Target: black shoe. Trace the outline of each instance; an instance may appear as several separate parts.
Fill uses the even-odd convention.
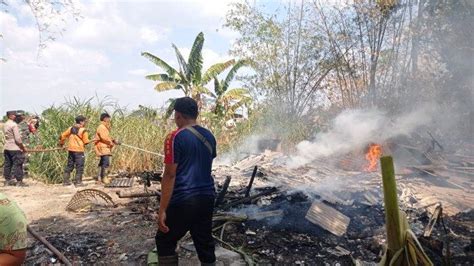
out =
[[[22,181],[17,181],[16,184],[17,187],[27,187],[30,186]]]
[[[15,180],[7,180],[9,181],[5,181],[5,185],[8,186],[16,186],[17,181]]]
[[[86,187],[87,185],[81,182],[78,182],[73,184],[75,185],[73,186],[78,187]]]
[[[63,186],[69,186],[73,184],[69,181],[63,181]]]

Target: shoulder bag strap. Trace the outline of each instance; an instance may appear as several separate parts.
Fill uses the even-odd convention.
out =
[[[206,146],[212,156],[213,154],[213,148],[212,146],[206,138],[194,128],[191,126],[185,128],[187,129],[194,135]]]

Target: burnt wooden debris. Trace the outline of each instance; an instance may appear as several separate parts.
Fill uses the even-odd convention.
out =
[[[44,245],[56,256],[67,266],[72,266],[73,264],[56,248],[49,242],[43,237],[28,225],[27,226],[27,230],[30,234]]]
[[[245,196],[245,197],[249,197],[250,196],[250,192],[252,188],[253,183],[256,175],[257,174],[258,166],[255,166],[252,173],[251,178],[250,177],[249,183],[246,189]]]
[[[366,172],[362,169],[366,162],[362,153],[358,155],[354,153],[316,160],[304,166],[291,168],[284,164],[290,159],[282,153],[268,150],[259,154],[251,154],[231,166],[223,164],[215,168],[214,173],[218,182],[231,174],[232,180],[224,197],[216,209],[215,232],[219,232],[219,240],[234,246],[246,243],[246,247],[260,263],[295,263],[284,256],[301,258],[307,263],[317,263],[319,260],[306,255],[316,253],[333,262],[362,263],[379,262],[385,240],[383,196],[381,188],[382,183],[380,171]],[[471,209],[474,204],[472,177],[474,177],[474,156],[447,153],[444,146],[433,138],[432,144],[435,148],[423,148],[410,143],[390,146],[395,150],[402,149],[410,156],[411,164],[397,170],[397,179],[400,204],[417,236],[423,238],[423,244],[435,264],[445,260],[441,254],[451,253],[455,249],[462,254],[456,261],[465,261],[468,256],[464,250],[472,250],[470,239],[443,233],[453,229],[464,230],[470,227],[463,222],[463,226],[455,227],[454,216],[465,217],[474,216]],[[444,230],[436,217],[440,212],[437,204],[442,204],[445,221],[451,221],[454,227],[449,230],[449,222],[443,223]],[[251,219],[252,215],[266,214],[264,212],[273,212],[278,215],[264,216],[260,220]],[[440,241],[443,252],[433,255]],[[291,252],[286,245],[290,245],[299,252]],[[226,215],[221,215],[220,210],[227,211]],[[458,240],[454,245],[453,238]],[[250,187],[253,194],[248,193]],[[283,254],[283,258],[276,255]]]
[[[117,191],[116,193],[119,198],[131,198],[150,197],[157,197],[159,200],[161,196],[161,193],[157,191],[153,192],[149,191],[151,192],[135,193],[129,193],[121,191]]]
[[[280,152],[267,150],[258,154],[250,154],[231,165],[215,165],[213,172],[217,189],[213,225],[214,237],[222,246],[239,254],[249,264],[277,264],[282,265],[305,264],[314,265],[322,261],[338,263],[345,265],[377,263],[380,259],[386,240],[381,171],[367,172],[363,170],[366,163],[364,155],[356,152],[318,159],[299,167],[291,167],[286,164],[291,158]],[[397,189],[401,210],[406,214],[412,229],[435,264],[445,263],[447,253],[452,264],[467,263],[474,249],[472,245],[474,212],[471,208],[474,204],[473,188],[474,155],[447,152],[447,146],[433,142],[434,148],[429,149],[409,142],[389,147],[394,151],[403,151],[406,156],[410,156],[406,163],[396,171]],[[133,220],[129,216],[143,216],[146,220],[154,221],[153,215],[159,205],[159,180],[138,174],[138,184],[130,184],[136,189],[124,187],[116,193],[116,197],[130,201],[125,206],[132,209],[119,224],[124,227]],[[100,200],[104,206],[112,206],[107,200],[92,193],[84,193],[90,200],[76,198],[73,210],[81,210]],[[116,178],[132,179],[132,175],[121,175]],[[145,191],[139,187],[148,184],[153,187],[144,186]],[[109,210],[114,213],[123,211]]]
[[[111,183],[106,185],[106,187],[132,187],[133,185],[134,179],[132,178],[114,178]]]
[[[229,186],[230,184],[231,178],[232,180],[231,176],[227,176],[222,186],[222,188],[218,194],[216,198],[215,205],[215,207],[219,206],[223,201],[226,194]]]

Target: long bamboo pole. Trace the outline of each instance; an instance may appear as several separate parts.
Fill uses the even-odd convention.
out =
[[[402,248],[402,239],[400,223],[400,216],[398,203],[397,188],[395,178],[395,174],[393,162],[393,158],[390,156],[385,156],[380,158],[382,172],[383,190],[384,194],[385,214],[385,219],[387,235],[387,248],[388,246],[387,255],[387,261],[389,261],[398,250]]]

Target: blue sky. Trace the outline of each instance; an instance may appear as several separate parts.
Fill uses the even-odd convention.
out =
[[[205,67],[229,58],[228,51],[238,34],[222,27],[230,0],[207,1],[203,0],[145,1],[75,1],[83,17],[78,22],[72,21],[67,24],[65,33],[52,43],[37,56],[38,46],[38,33],[30,8],[21,1],[9,0],[8,12],[0,12],[0,22],[3,38],[0,42],[1,54],[7,61],[0,64],[1,85],[1,98],[0,113],[12,109],[21,109],[31,112],[39,112],[53,104],[59,105],[68,98],[77,97],[84,99],[97,96],[101,98],[109,95],[121,105],[132,109],[140,105],[162,107],[169,97],[176,96],[176,92],[168,92],[158,93],[153,90],[153,82],[143,79],[145,75],[157,72],[157,68],[139,54],[143,51],[148,51],[174,64],[175,56],[170,43],[175,43],[186,56],[196,35],[202,30],[205,35],[205,43],[203,53]],[[258,5],[264,5],[271,10],[277,9],[282,3],[278,0],[272,1],[258,1]]]

